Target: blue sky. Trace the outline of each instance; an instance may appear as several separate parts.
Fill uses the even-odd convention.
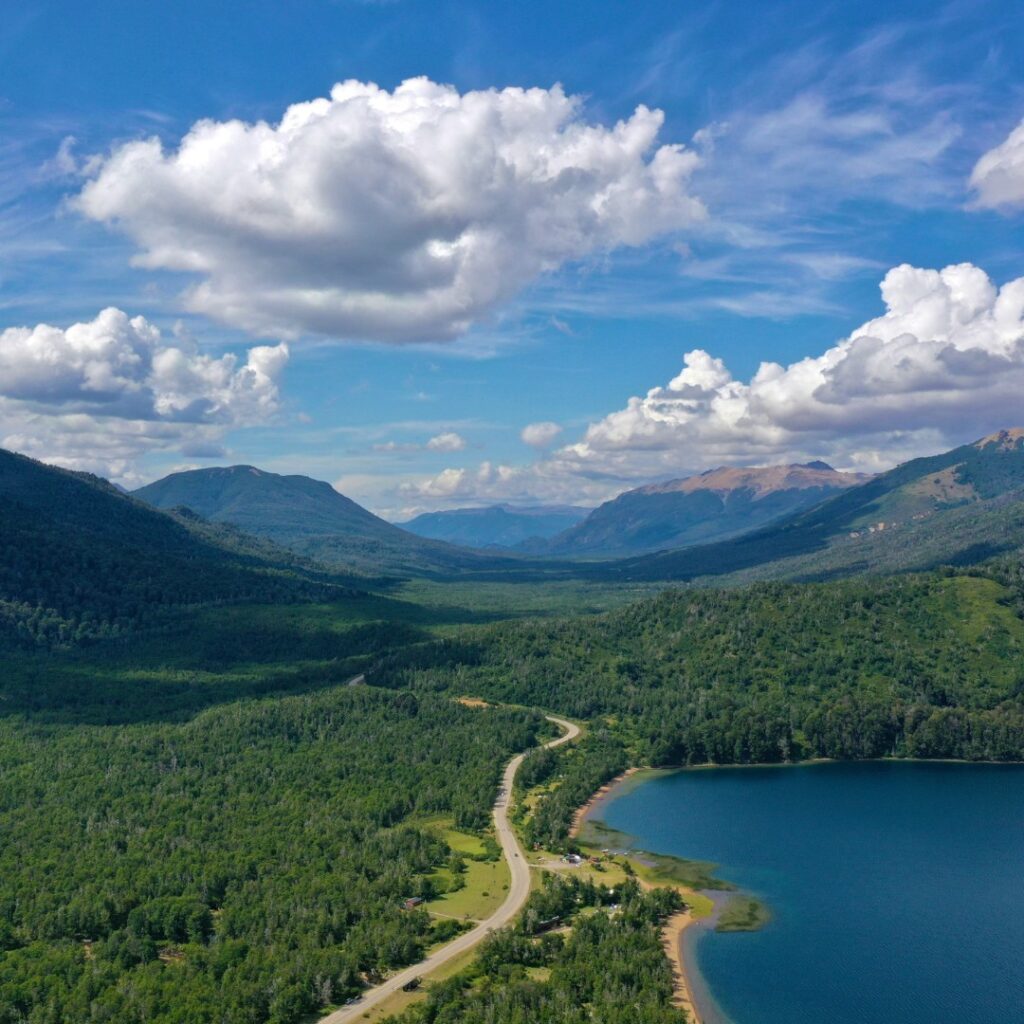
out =
[[[1024,141],[1012,135],[1024,117],[1024,12],[1009,3],[742,4],[323,2],[78,2],[5,11],[0,55],[0,443],[64,465],[92,469],[131,485],[185,466],[243,462],[321,477],[386,515],[500,500],[594,503],[629,486],[724,464],[819,458],[870,470],[1010,424],[1024,379],[1024,346],[1011,283],[1023,277]],[[324,101],[330,111],[282,137],[284,112],[350,80],[364,85]],[[411,130],[401,82],[428,79],[414,91],[419,127]],[[203,146],[182,143],[204,118],[215,127]],[[906,263],[922,272],[970,264],[955,274],[888,273]],[[96,320],[110,306],[126,315]],[[836,342],[863,335],[849,351]]]

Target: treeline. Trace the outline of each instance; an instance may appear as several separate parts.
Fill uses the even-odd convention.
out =
[[[771,762],[812,757],[857,758],[905,756],[1016,760],[1024,756],[1024,588],[1019,558],[990,564],[977,571],[821,584],[763,584],[732,591],[677,590],[599,617],[508,623],[396,656],[375,677],[390,685],[432,691],[454,687],[492,699],[544,706],[581,719],[608,721],[629,746],[632,762],[656,765]]]
[[[192,1024],[293,1024],[327,1004],[341,1002],[384,972],[417,960],[441,934],[426,913],[401,909],[404,898],[436,894],[432,874],[452,856],[446,844],[414,824],[419,815],[445,814],[468,830],[486,825],[502,765],[512,752],[533,746],[544,720],[527,712],[467,709],[446,698],[346,686],[311,695],[229,704],[204,712],[185,724],[141,724],[117,727],[65,726],[11,716],[0,723],[0,986],[1,1024],[188,1022]]]
[[[565,879],[545,874],[543,887],[531,895],[518,926],[495,933],[482,944],[474,967],[450,980],[431,985],[427,998],[393,1020],[397,1024],[586,1024],[685,1024],[685,1015],[673,1005],[673,977],[661,946],[660,928],[664,918],[682,907],[676,891],[664,889],[643,892],[635,882],[627,882],[618,893],[571,878]],[[546,928],[571,918],[572,930],[567,936],[549,933]]]

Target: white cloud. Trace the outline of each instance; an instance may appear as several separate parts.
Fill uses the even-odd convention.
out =
[[[467,446],[467,443],[463,437],[455,432],[443,432],[429,439],[426,445],[427,450],[438,452],[456,452],[464,450]]]
[[[522,441],[531,447],[542,448],[548,447],[562,431],[562,427],[554,422],[546,421],[528,424],[521,432],[520,436]]]
[[[305,334],[398,342],[433,341],[457,337],[538,276],[572,260],[624,246],[637,246],[702,219],[705,209],[686,190],[698,157],[678,145],[656,145],[664,115],[643,106],[610,128],[585,122],[580,99],[566,95],[560,87],[466,92],[417,77],[390,91],[352,80],[334,86],[329,97],[292,105],[277,124],[203,120],[195,124],[175,151],[167,152],[156,138],[126,143],[101,162],[75,203],[82,214],[126,232],[140,247],[139,265],[195,273],[202,279],[186,294],[189,308],[259,334]]]
[[[1022,121],[1001,144],[986,152],[977,162],[970,177],[970,185],[976,195],[975,205],[985,208],[1007,207],[1024,205],[1024,121]]]
[[[117,308],[107,308],[93,320],[61,328],[46,324],[7,328],[0,333],[0,444],[52,462],[123,477],[136,457],[153,450],[179,450],[186,454],[220,451],[220,439],[228,428],[262,423],[278,409],[278,381],[290,355],[285,344],[249,348],[244,362],[231,353],[216,357],[201,353],[189,340],[166,341],[157,327],[142,317],[132,317]]]
[[[685,354],[683,369],[675,378],[589,426],[582,439],[523,467],[483,465],[477,470],[449,468],[437,476],[408,484],[401,494],[425,503],[439,497],[464,501],[523,500],[592,503],[648,480],[691,474],[718,465],[780,463],[825,458],[839,467],[875,472],[919,455],[937,452],[1005,427],[1024,424],[1024,277],[997,288],[982,270],[967,263],[937,271],[903,265],[888,271],[880,287],[886,310],[822,353],[787,365],[764,361],[749,382],[735,379],[723,360],[699,348]]]
[[[667,385],[630,400],[625,408],[590,426],[582,440],[553,455],[568,470],[628,477],[670,472],[681,465],[696,468],[737,461],[775,461],[808,455],[832,458],[848,466],[874,464],[886,450],[913,451],[917,437],[923,451],[1017,422],[1024,414],[1024,277],[997,289],[982,270],[967,263],[935,271],[903,265],[888,272],[880,287],[887,311],[823,353],[786,366],[765,361],[749,382],[735,380],[723,361],[700,349],[686,353],[684,370]]]

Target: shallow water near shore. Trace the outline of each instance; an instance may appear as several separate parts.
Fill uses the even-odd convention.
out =
[[[765,900],[773,917],[759,932],[720,934],[703,927],[688,930],[684,955],[704,1024],[1002,1024],[1024,1017],[1024,766],[905,762],[873,762],[779,767],[704,769],[654,774],[605,798],[597,815],[611,827],[634,836],[638,848],[718,863],[717,874]]]

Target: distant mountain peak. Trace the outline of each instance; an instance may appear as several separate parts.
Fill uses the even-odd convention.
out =
[[[1019,427],[1000,430],[988,435],[975,442],[973,446],[979,450],[995,444],[1001,450],[1012,450],[1021,446],[1024,441],[1024,428]]]
[[[816,504],[867,479],[859,474],[841,473],[822,461],[807,464],[758,467],[717,467],[687,478],[659,482],[631,490],[598,507],[582,522],[549,541],[545,549],[549,554],[602,555],[685,547],[735,536]]]
[[[523,544],[532,547],[534,542],[541,544],[547,539],[573,526],[585,517],[589,509],[563,505],[515,505],[510,502],[482,507],[467,507],[420,514],[400,526],[418,536],[479,548],[518,548],[524,551]]]
[[[753,491],[757,498],[783,490],[810,489],[825,487],[848,487],[864,482],[868,477],[862,474],[839,472],[825,462],[815,460],[805,464],[792,464],[761,467],[717,467],[693,476],[648,485],[627,493],[647,494],[688,493],[705,490],[723,494],[743,489]]]
[[[662,551],[615,564],[614,579],[689,580],[704,577],[743,582],[753,579],[830,579],[845,575],[929,569],[939,565],[968,565],[1008,552],[1021,551],[1024,544],[1024,428],[1004,429],[949,451],[911,460],[853,487],[842,487],[827,500],[750,533],[682,550]],[[763,502],[750,500],[751,508]]]
[[[330,483],[301,475],[282,475],[247,465],[196,469],[175,473],[133,492],[137,498],[163,510],[185,506],[211,523],[226,523],[329,565],[353,568],[370,573],[462,570],[476,567],[483,556],[420,537],[384,521],[335,489]]]

